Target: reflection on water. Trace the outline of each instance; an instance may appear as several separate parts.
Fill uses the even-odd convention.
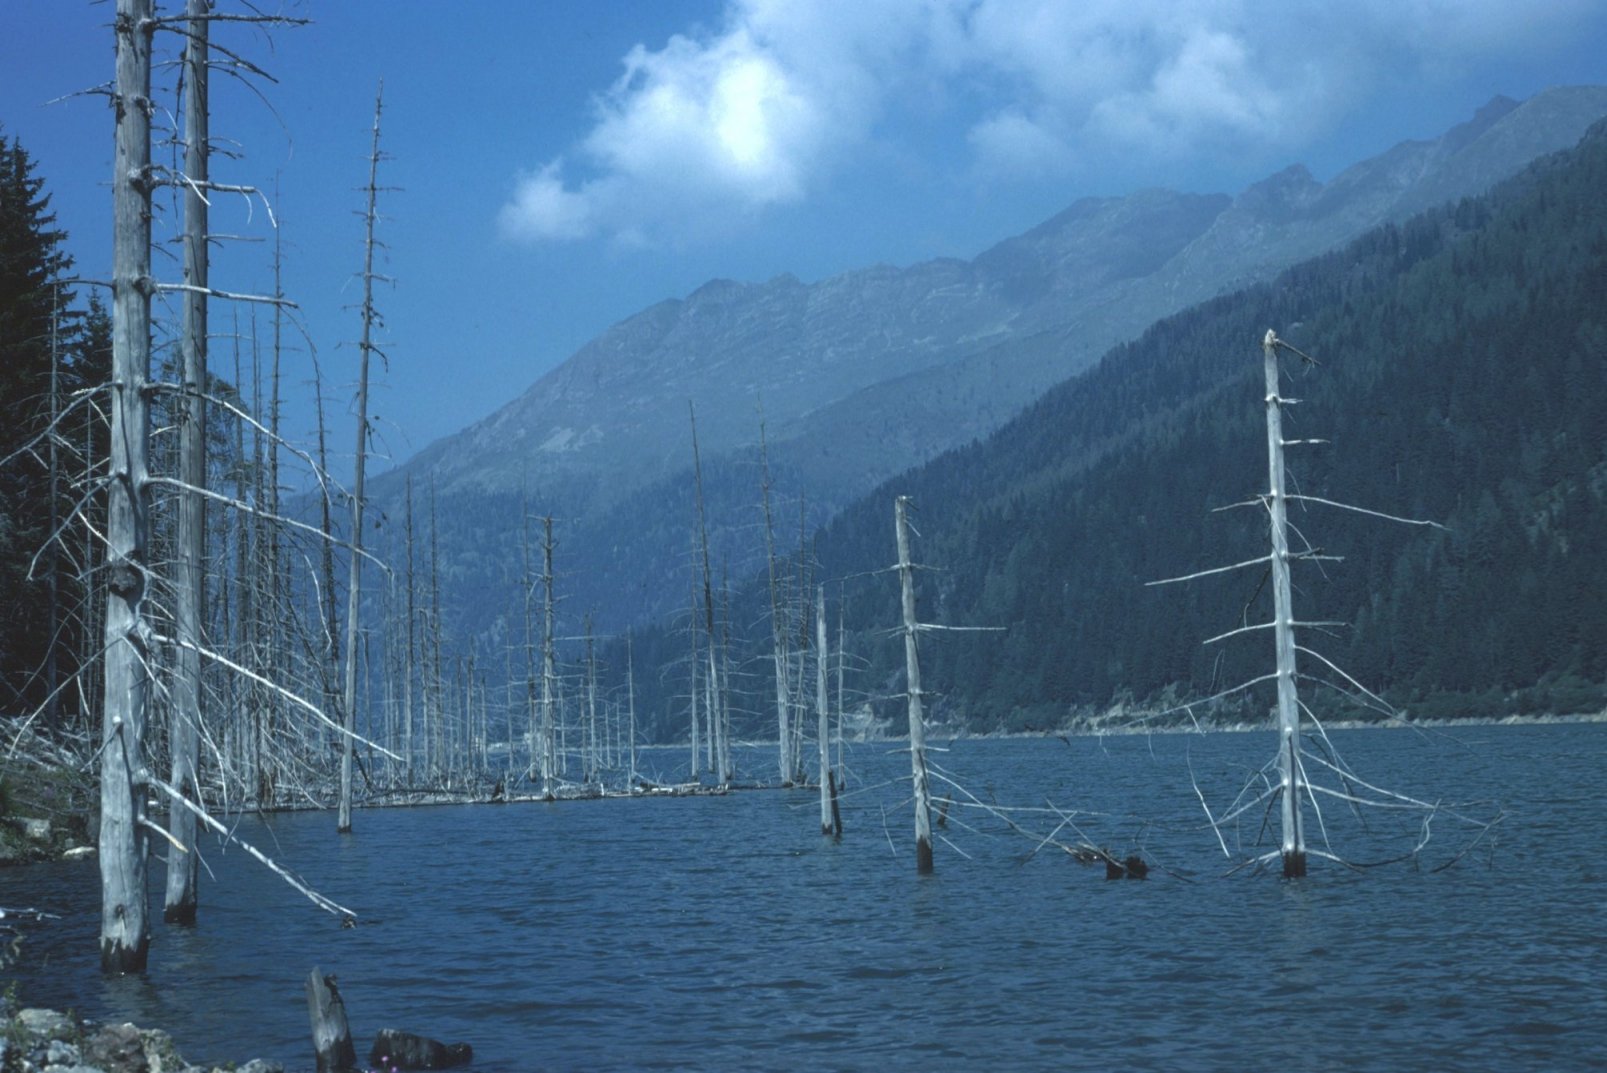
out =
[[[1372,780],[1433,800],[1497,799],[1511,814],[1487,842],[1448,872],[1427,871],[1455,854],[1459,836],[1446,818],[1436,820],[1422,871],[1405,862],[1357,874],[1319,860],[1301,883],[1243,873],[1231,879],[1192,788],[1190,770],[1218,809],[1271,750],[1270,734],[958,742],[939,761],[980,800],[1042,810],[1019,818],[1044,833],[1074,809],[1070,827],[1122,853],[1139,848],[1159,867],[1147,882],[1110,882],[1051,846],[1040,850],[981,809],[952,809],[932,877],[914,875],[903,754],[886,745],[860,746],[849,759],[857,792],[844,799],[845,840],[821,840],[811,791],[762,791],[722,797],[359,811],[355,837],[337,838],[329,813],[242,820],[240,831],[364,918],[347,931],[237,851],[207,843],[200,927],[156,926],[149,977],[106,980],[97,972],[98,874],[93,863],[62,863],[0,873],[0,904],[48,907],[63,917],[29,937],[18,979],[24,1001],[168,1028],[192,1061],[277,1057],[294,1069],[311,1065],[303,979],[314,964],[339,976],[361,1052],[379,1027],[401,1027],[474,1044],[478,1070],[691,1068],[770,1069],[806,1061],[824,1069],[1209,1069],[1318,1068],[1547,1070],[1607,1052],[1607,928],[1599,922],[1607,881],[1597,848],[1607,837],[1607,807],[1597,793],[1607,725],[1468,728],[1452,736],[1372,731],[1333,735],[1352,763]],[[1421,817],[1373,816],[1366,831],[1332,801],[1323,813],[1337,850],[1358,860],[1394,856],[1421,837]],[[1259,813],[1223,832],[1231,845],[1256,842]]]

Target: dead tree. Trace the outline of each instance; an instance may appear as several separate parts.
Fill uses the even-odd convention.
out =
[[[416,663],[417,646],[416,629],[413,498],[410,472],[405,480],[404,534],[406,567],[405,594],[405,641],[403,695],[404,770],[407,784],[411,789],[414,775],[415,748],[414,731],[414,682],[417,674]]]
[[[195,801],[200,798],[197,776],[202,687],[200,650],[205,612],[205,502],[199,490],[206,485],[205,407],[203,395],[207,387],[208,204],[201,187],[208,181],[208,0],[189,0],[187,10],[190,20],[183,64],[185,83],[185,170],[183,255],[185,280],[195,288],[184,293],[182,341],[182,396],[180,403],[180,477],[192,489],[181,492],[178,509],[178,552],[175,576],[174,628],[179,640],[169,735],[170,782]],[[193,924],[197,914],[198,854],[176,849],[168,857],[163,920],[172,923]],[[169,831],[182,847],[195,846],[196,825],[193,813],[174,801],[169,811]]]
[[[541,709],[541,768],[542,795],[549,800],[554,796],[558,769],[557,724],[555,706],[557,701],[556,644],[556,626],[553,560],[555,548],[552,516],[545,516],[543,520],[543,571],[542,580],[544,592]]]
[[[795,768],[791,754],[791,731],[789,725],[790,699],[788,695],[788,671],[789,657],[787,653],[788,630],[778,582],[773,522],[770,499],[771,484],[764,421],[760,419],[761,498],[764,526],[772,636],[772,649],[778,729],[779,773],[783,787],[791,785]]]
[[[116,46],[113,259],[113,382],[111,386],[111,452],[108,489],[104,680],[99,855],[103,892],[100,956],[104,972],[141,972],[146,966],[149,938],[147,899],[148,840],[145,738],[151,664],[150,625],[146,618],[150,487],[148,470],[151,266],[150,259],[152,173],[150,156],[152,39],[155,26],[152,0],[118,0],[115,20]]]
[[[633,661],[633,637],[627,633],[627,673],[629,728],[628,732],[629,762],[627,778],[627,787],[634,787],[637,781],[636,728],[636,716]]]
[[[1273,616],[1270,622],[1245,625],[1207,640],[1207,645],[1269,627],[1273,632],[1275,661],[1273,674],[1259,676],[1197,703],[1211,703],[1269,681],[1275,682],[1278,743],[1271,770],[1265,791],[1253,795],[1248,784],[1224,816],[1214,815],[1207,804],[1206,814],[1225,854],[1228,850],[1219,828],[1247,811],[1277,799],[1280,823],[1280,848],[1253,861],[1257,866],[1278,858],[1285,878],[1306,876],[1308,852],[1347,864],[1332,852],[1309,849],[1305,835],[1306,806],[1322,828],[1321,796],[1339,800],[1352,807],[1373,805],[1426,811],[1422,839],[1412,857],[1427,843],[1430,818],[1440,812],[1486,831],[1491,824],[1471,819],[1452,806],[1428,804],[1366,783],[1342,762],[1310,708],[1300,698],[1297,681],[1302,678],[1331,686],[1388,714],[1395,714],[1385,702],[1320,653],[1297,642],[1296,628],[1331,628],[1344,623],[1296,620],[1292,603],[1291,565],[1298,561],[1338,561],[1335,556],[1323,554],[1302,538],[1300,550],[1291,550],[1287,505],[1291,501],[1339,508],[1394,522],[1435,527],[1438,523],[1402,518],[1286,490],[1285,448],[1326,441],[1284,439],[1282,409],[1299,401],[1281,395],[1278,352],[1288,350],[1314,366],[1316,361],[1267,331],[1262,340],[1269,480],[1268,493],[1236,506],[1260,506],[1268,515],[1270,553],[1248,561],[1149,583],[1157,586],[1264,564],[1273,584]],[[1309,778],[1307,762],[1335,774],[1345,788],[1335,791]],[[1340,682],[1298,672],[1296,653],[1312,658]],[[1317,754],[1304,749],[1303,717],[1311,722],[1321,746]]]
[[[158,602],[157,577],[152,569],[152,488],[160,484],[180,492],[181,512],[199,525],[185,526],[191,557],[181,549],[181,572],[194,576],[200,556],[205,514],[181,509],[201,496],[228,504],[254,518],[263,517],[260,501],[254,505],[206,487],[204,453],[187,454],[176,477],[152,474],[151,459],[151,396],[158,390],[178,395],[182,439],[203,431],[202,403],[231,406],[208,394],[202,354],[205,342],[204,305],[185,315],[193,359],[187,353],[180,386],[151,382],[151,297],[159,291],[182,292],[187,299],[275,300],[218,291],[205,278],[205,213],[187,213],[186,281],[161,284],[151,273],[152,191],[159,184],[182,185],[202,199],[215,190],[254,194],[250,187],[219,186],[206,176],[206,23],[218,17],[194,2],[183,15],[159,18],[152,0],[117,0],[116,39],[111,381],[106,387],[110,428],[107,468],[97,484],[106,491],[102,669],[101,822],[98,848],[102,881],[101,961],[103,970],[117,973],[143,971],[149,948],[148,842],[153,831],[193,859],[194,829],[187,842],[155,823],[147,803],[154,792],[164,793],[177,808],[234,842],[232,833],[198,804],[194,753],[186,734],[177,734],[176,785],[157,775],[146,749],[149,706],[160,645],[182,656],[191,684],[200,680],[199,660],[208,660],[228,669],[255,689],[271,689],[327,719],[317,708],[200,641],[202,601],[189,596],[174,601],[176,627],[165,637],[155,629],[151,607]],[[186,80],[192,94],[186,102],[188,148],[185,174],[175,175],[151,165],[152,116],[157,111],[151,92],[152,51],[155,30],[180,23],[188,43]],[[244,847],[330,912],[349,913],[306,888],[251,847]],[[199,693],[179,703],[187,731],[199,731]],[[277,16],[246,16],[241,21],[287,23]],[[193,458],[202,458],[197,478]]]
[[[1300,718],[1295,671],[1295,652],[1286,505],[1282,413],[1275,333],[1268,329],[1263,342],[1266,417],[1270,490],[1267,497],[1271,546],[1271,569],[1273,582],[1279,748],[1280,813],[1282,837],[1281,853],[1284,876],[1292,878],[1306,875],[1306,852],[1301,813],[1301,788],[1299,768]]]
[[[357,697],[357,653],[361,582],[366,457],[369,436],[368,417],[369,370],[371,354],[378,350],[372,339],[378,318],[373,297],[377,178],[383,90],[382,83],[375,104],[365,218],[365,248],[363,278],[362,335],[360,343],[354,480],[351,513],[351,546],[345,650],[343,713],[345,732],[342,745],[337,832],[351,832],[353,740]]]
[[[916,613],[914,585],[914,565],[911,559],[908,518],[908,497],[900,496],[895,499],[895,521],[898,556],[897,570],[900,578],[902,623],[906,661],[908,730],[913,784],[917,873],[926,875],[933,871],[933,859],[929,787],[925,751],[921,685],[917,638],[920,627]]]
[[[834,798],[830,768],[830,743],[827,695],[828,661],[825,591],[822,585],[817,588],[815,617],[816,625],[816,694],[820,809],[822,834],[834,834],[833,812]]]
[[[597,722],[597,691],[595,651],[591,617],[589,613],[584,618],[586,723],[584,735],[583,780],[588,787],[600,786],[602,747],[599,738]]]
[[[720,785],[728,785],[731,779],[728,753],[723,734],[722,701],[718,668],[718,651],[709,545],[694,408],[689,401],[694,467],[697,517],[702,570],[702,603],[708,662],[705,685],[707,700],[709,766],[715,769]]]

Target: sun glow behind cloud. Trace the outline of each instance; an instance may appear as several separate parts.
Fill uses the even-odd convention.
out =
[[[899,142],[899,118],[915,107],[947,116],[955,144],[916,148],[958,176],[1004,183],[1070,174],[1089,155],[1119,153],[1153,161],[1306,144],[1391,77],[1447,77],[1468,63],[1553,41],[1590,12],[1586,0],[1534,0],[1519,7],[1505,0],[1377,0],[1345,5],[1237,0],[872,0],[846,5],[767,0],[730,0],[718,30],[696,37],[677,35],[656,51],[639,44],[625,56],[619,80],[595,99],[595,122],[579,144],[521,177],[499,216],[503,234],[518,240],[557,241],[602,237],[629,243],[683,242],[719,233],[768,208],[806,200],[873,140]]]

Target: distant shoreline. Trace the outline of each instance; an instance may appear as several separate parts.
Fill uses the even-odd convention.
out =
[[[1164,734],[1195,735],[1210,733],[1248,733],[1275,730],[1271,722],[1214,722],[1202,719],[1198,725],[1143,726],[1141,722],[1113,723],[1107,727],[1086,725],[1040,730],[974,732],[966,729],[929,724],[926,728],[927,737],[955,740],[1154,735]],[[1490,716],[1471,716],[1463,718],[1446,718],[1359,720],[1330,720],[1322,722],[1321,727],[1328,731],[1370,729],[1390,730],[1439,729],[1479,726],[1530,725],[1557,725],[1607,722],[1607,710],[1587,713]],[[848,740],[847,744],[868,744],[906,740],[905,734],[855,740]],[[1310,724],[1308,716],[1302,724]]]

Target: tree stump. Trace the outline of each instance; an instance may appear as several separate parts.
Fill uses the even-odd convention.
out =
[[[356,1068],[357,1060],[343,1001],[338,991],[335,976],[324,976],[316,965],[308,977],[306,986],[311,1027],[316,1057],[316,1073],[345,1073]]]

